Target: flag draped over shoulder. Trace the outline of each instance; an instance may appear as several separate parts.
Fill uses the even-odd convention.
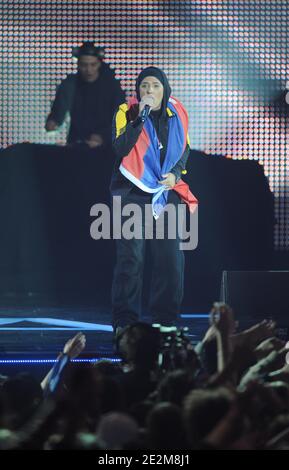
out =
[[[167,109],[168,116],[172,118],[168,119],[169,127],[167,149],[165,157],[162,165],[160,163],[160,153],[158,137],[150,118],[146,120],[137,142],[127,156],[123,157],[119,169],[122,174],[134,184],[145,192],[149,193],[153,193],[152,204],[153,216],[157,219],[167,203],[168,195],[168,189],[164,186],[157,182],[163,179],[162,175],[170,172],[180,159],[187,145],[188,125],[188,116],[186,111],[182,104],[175,98],[171,96],[169,99]],[[180,179],[173,188],[188,206],[191,213],[196,209],[198,202],[186,183]],[[126,123],[126,112],[130,107],[125,104],[120,106],[116,116],[116,126],[117,136],[125,130]],[[134,102],[131,100],[130,105]]]

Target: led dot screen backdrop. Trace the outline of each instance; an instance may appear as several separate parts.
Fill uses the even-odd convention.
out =
[[[280,91],[286,91],[288,63],[289,7],[286,0],[178,1],[107,1],[64,1],[2,0],[0,4],[1,72],[1,147],[24,141],[47,143],[65,142],[69,119],[57,133],[47,134],[43,128],[56,87],[67,74],[76,71],[76,63],[71,56],[72,47],[80,45],[86,39],[106,47],[106,61],[113,67],[124,89],[130,94],[134,89],[134,80],[142,67],[154,64],[167,72],[174,93],[185,105],[189,111],[191,147],[215,156],[222,155],[236,159],[256,159],[263,165],[276,199],[276,216],[275,247],[279,250],[289,250],[289,202],[286,145],[288,138],[286,100]]]

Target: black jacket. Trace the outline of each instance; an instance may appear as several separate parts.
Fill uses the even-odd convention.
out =
[[[111,124],[114,113],[118,106],[125,101],[125,93],[121,88],[120,83],[115,77],[114,71],[106,64],[102,63],[98,79],[92,83],[84,82],[78,73],[69,75],[62,81],[57,90],[54,102],[47,120],[51,119],[57,122],[58,126],[62,124],[68,112],[71,117],[71,122],[67,142],[72,143],[86,140],[93,132],[101,135],[106,143],[111,143]]]
[[[138,113],[138,107],[132,111],[128,110],[127,116],[128,124],[127,124],[124,132],[116,138],[116,128],[115,121],[116,115],[114,116],[112,130],[112,141],[115,154],[115,162],[110,187],[111,195],[117,195],[124,196],[130,192],[136,186],[122,175],[119,168],[122,158],[128,154],[136,143],[143,127],[143,124],[140,119],[136,117]],[[149,119],[151,119],[157,132],[159,140],[162,144],[163,148],[161,151],[161,163],[166,153],[168,135],[168,120],[176,118],[174,114],[170,117],[167,115],[163,116],[156,113],[151,112]],[[187,145],[180,159],[171,171],[176,177],[176,183],[181,178],[182,172],[185,169],[190,150],[189,144]],[[130,119],[134,117],[133,121]]]

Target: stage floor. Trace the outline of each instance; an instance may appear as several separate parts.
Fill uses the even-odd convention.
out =
[[[12,297],[8,302],[6,297],[0,308],[0,328],[1,332],[0,353],[0,374],[9,374],[28,369],[28,366],[39,364],[45,365],[44,369],[49,369],[57,356],[63,349],[64,344],[78,332],[83,332],[86,337],[86,347],[81,357],[84,361],[104,359],[118,359],[113,340],[113,334],[111,323],[110,304],[106,303],[93,304],[93,302],[62,302],[57,305],[50,301],[45,303],[44,301],[38,302],[37,298],[26,298],[25,301],[17,302]],[[187,327],[187,334],[194,346],[202,339],[208,327],[208,312],[191,312],[187,310],[182,312],[178,322],[178,327]],[[261,320],[260,318],[239,318],[239,326],[241,330],[249,327]],[[279,336],[288,339],[288,330],[280,325]],[[142,321],[150,322],[149,316],[143,316]]]
[[[93,306],[81,305],[75,306],[63,305],[59,307],[52,306],[30,307],[8,306],[0,308],[0,327],[1,335],[0,356],[18,357],[25,355],[32,358],[34,356],[52,357],[61,351],[66,341],[80,331],[86,335],[86,344],[85,355],[99,357],[110,357],[115,355],[110,310],[108,306]],[[208,317],[207,313],[195,314],[184,312],[179,319],[178,326],[188,328],[188,334],[193,343],[197,343],[202,337],[208,325]],[[143,316],[142,321],[150,322],[150,318]]]

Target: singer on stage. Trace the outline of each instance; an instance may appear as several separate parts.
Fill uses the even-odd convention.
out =
[[[167,77],[161,69],[154,67],[147,67],[138,75],[136,82],[136,99],[132,98],[118,108],[113,121],[113,143],[116,159],[110,187],[112,196],[121,196],[122,206],[133,203],[138,205],[143,211],[146,204],[151,205],[152,221],[156,221],[168,203],[174,204],[177,210],[178,205],[186,202],[189,207],[198,203],[185,183],[180,178],[185,169],[190,149],[188,137],[188,115],[183,105],[175,98],[171,96],[171,90]],[[178,316],[183,296],[184,254],[179,248],[178,230],[175,239],[155,239],[145,240],[145,236],[140,239],[126,239],[122,237],[116,241],[117,257],[112,288],[112,304],[113,326],[116,334],[124,327],[137,321],[141,312],[143,273],[145,257],[145,247],[149,245],[152,257],[151,274],[151,285],[149,307],[153,322],[165,325],[174,325]],[[144,234],[145,223],[142,218],[142,229]]]

